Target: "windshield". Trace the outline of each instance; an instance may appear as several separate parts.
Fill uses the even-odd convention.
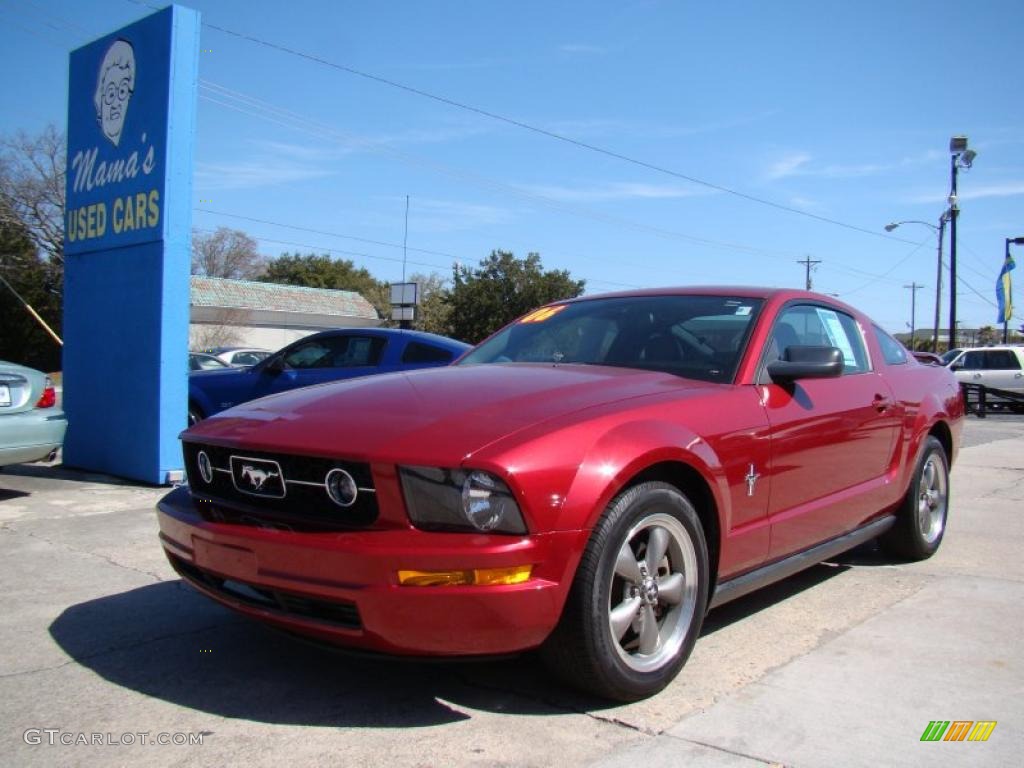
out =
[[[731,382],[733,378],[754,321],[763,303],[761,299],[722,296],[668,295],[585,300],[546,307],[529,314],[508,326],[463,358],[458,365],[493,363],[538,363],[602,365],[660,371],[707,381]]]
[[[961,354],[962,350],[963,349],[955,348],[948,351],[941,356],[942,361],[944,365],[947,365],[953,361],[957,356]]]

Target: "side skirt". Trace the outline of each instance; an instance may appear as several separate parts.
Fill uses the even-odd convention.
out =
[[[891,527],[896,521],[895,515],[888,515],[838,537],[827,541],[718,584],[709,605],[709,610],[761,588],[769,584],[783,579],[879,536]]]

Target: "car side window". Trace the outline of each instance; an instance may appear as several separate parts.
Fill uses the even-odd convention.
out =
[[[453,356],[451,351],[432,345],[413,341],[408,344],[403,352],[401,359],[402,363],[416,364],[431,363],[441,363],[450,362]]]
[[[842,312],[825,307],[808,305],[795,305],[785,308],[776,321],[769,343],[768,360],[783,358],[788,346],[832,346],[841,350],[844,361],[844,375],[868,372],[870,365],[860,329],[854,318]]]
[[[872,326],[881,349],[883,358],[888,365],[897,365],[906,364],[908,360],[908,356],[904,347],[887,333],[877,326]]]
[[[253,365],[260,361],[262,357],[256,353],[246,352],[236,354],[233,358],[233,365],[243,365],[248,366]]]
[[[1020,370],[1021,367],[1016,355],[1011,350],[989,350],[984,353],[985,359],[985,367],[989,370]]]
[[[957,362],[957,367],[966,370],[983,370],[986,366],[985,355],[983,351],[968,351]]]
[[[287,367],[297,369],[329,368],[374,366],[379,363],[385,344],[385,338],[349,335],[317,339],[298,346],[285,356],[284,362]]]

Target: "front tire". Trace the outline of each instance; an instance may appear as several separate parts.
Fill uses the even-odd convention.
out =
[[[949,477],[948,460],[942,444],[933,436],[929,435],[925,440],[924,446],[906,495],[897,513],[897,522],[879,540],[882,548],[890,554],[903,559],[917,561],[929,558],[938,550],[944,534],[948,512],[949,492]]]
[[[580,563],[559,624],[541,650],[548,667],[573,686],[605,698],[626,701],[642,699],[660,691],[678,674],[691,652],[700,631],[707,604],[709,573],[707,550],[703,530],[693,505],[676,487],[660,482],[646,482],[628,489],[613,500],[596,525]]]

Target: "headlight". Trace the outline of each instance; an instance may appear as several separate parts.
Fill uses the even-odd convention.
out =
[[[408,513],[414,525],[425,530],[470,530],[501,533],[524,534],[526,530],[520,511],[507,485],[495,475],[478,470],[465,470],[424,467],[400,467],[400,475]]]

